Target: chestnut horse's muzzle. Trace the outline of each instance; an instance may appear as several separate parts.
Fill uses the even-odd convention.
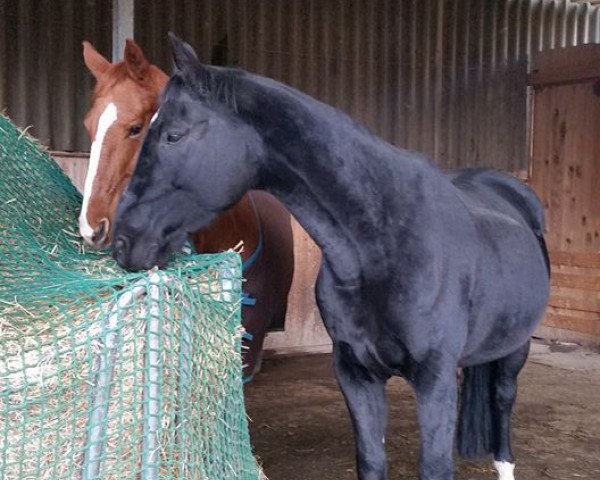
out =
[[[81,233],[83,239],[87,245],[93,248],[101,248],[105,246],[109,243],[110,238],[110,223],[107,218],[103,218],[93,230],[91,234],[92,235]],[[81,227],[79,231],[82,231]]]

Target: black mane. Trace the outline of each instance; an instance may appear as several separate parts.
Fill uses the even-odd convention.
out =
[[[221,67],[209,66],[205,66],[201,70],[197,72],[197,78],[191,79],[184,75],[177,68],[174,72],[164,93],[163,100],[166,100],[172,96],[177,97],[179,89],[185,89],[195,98],[211,106],[222,105],[229,108],[235,113],[238,111],[236,98],[237,86],[240,78],[245,72],[241,69]]]

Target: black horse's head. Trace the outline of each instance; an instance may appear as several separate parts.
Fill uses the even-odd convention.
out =
[[[140,152],[136,168],[117,209],[114,237],[114,255],[119,264],[130,270],[148,269],[155,265],[164,266],[169,260],[172,253],[182,247],[189,234],[207,225],[216,215],[234,204],[250,189],[256,185],[262,145],[257,132],[241,120],[236,111],[236,85],[244,72],[202,65],[191,46],[170,34],[174,61],[176,69],[165,90],[162,103],[152,122]]]

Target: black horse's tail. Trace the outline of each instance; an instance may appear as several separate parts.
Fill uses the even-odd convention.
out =
[[[547,246],[542,232],[538,234],[536,231],[536,236],[540,245],[545,262],[549,278],[551,274],[551,266]]]
[[[547,247],[544,236],[544,212],[542,204],[538,198],[532,191],[532,196],[529,197],[529,211],[531,212],[530,219],[530,224],[534,234],[536,237],[540,246],[544,259],[548,274],[549,277],[551,273],[551,266]]]
[[[457,446],[459,454],[466,459],[477,459],[493,452],[494,444],[494,423],[492,411],[493,393],[493,380],[494,362],[484,364],[465,368],[464,367],[457,436]]]

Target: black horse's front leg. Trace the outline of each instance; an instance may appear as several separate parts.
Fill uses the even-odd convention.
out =
[[[350,413],[354,430],[356,445],[356,456],[358,475],[359,480],[387,480],[387,462],[385,448],[385,431],[387,423],[387,410],[385,394],[385,385],[387,379],[374,375],[358,362],[350,346],[344,343],[334,344],[334,362],[337,378]]]

